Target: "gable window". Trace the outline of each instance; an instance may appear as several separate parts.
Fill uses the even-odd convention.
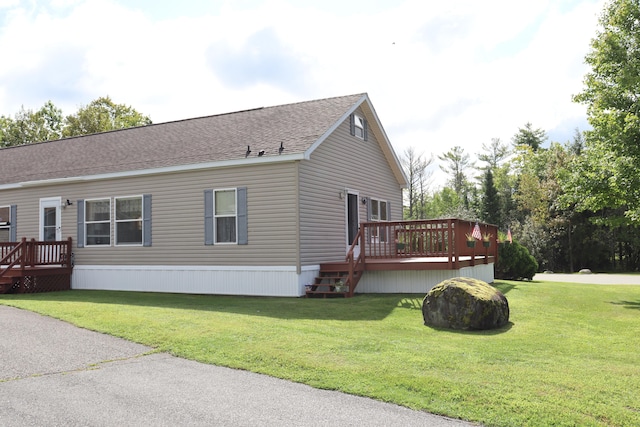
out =
[[[142,245],[143,241],[143,200],[142,196],[137,196],[133,197],[124,197],[114,198],[115,206],[115,245]]]
[[[0,206],[0,242],[7,242],[11,241],[10,234],[10,206]]]
[[[109,198],[105,199],[85,200],[85,210],[86,246],[97,246],[102,245],[109,246],[111,243],[111,202]]]
[[[350,132],[352,136],[355,136],[366,141],[368,140],[367,121],[364,117],[354,113],[350,115]]]
[[[354,119],[355,131],[355,136],[364,139],[364,131],[365,125],[364,120],[361,116],[355,115]]]
[[[215,243],[237,243],[237,228],[236,189],[228,189],[226,190],[214,190],[214,215],[215,237]]]

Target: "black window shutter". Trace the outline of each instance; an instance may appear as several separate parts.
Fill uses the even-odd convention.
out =
[[[390,202],[387,202],[386,207],[387,205],[387,221],[391,221],[391,213]]]
[[[76,246],[79,248],[83,248],[85,243],[85,212],[84,214],[85,206],[84,199],[78,199],[77,202],[77,239]]]
[[[363,119],[363,137],[364,141],[368,141],[368,123],[366,119]]]
[[[152,232],[151,215],[152,211],[151,202],[151,194],[144,194],[143,197],[143,246],[152,246]]]
[[[9,240],[13,242],[17,242],[17,205],[11,205],[10,208],[10,213],[9,220],[10,226],[9,228],[10,232],[10,236]]]
[[[355,115],[352,113],[350,116],[350,134],[353,136],[355,136]]]
[[[204,191],[204,233],[205,245],[214,245],[213,203],[213,190],[209,189]]]
[[[248,229],[247,194],[247,187],[241,187],[237,189],[237,212],[238,234],[238,245],[248,245]]]

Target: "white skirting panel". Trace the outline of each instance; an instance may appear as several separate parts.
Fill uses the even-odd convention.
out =
[[[110,290],[202,294],[242,295],[296,297],[304,295],[305,291],[304,285],[313,282],[319,271],[319,266],[303,266],[299,275],[295,266],[261,267],[249,266],[102,266],[75,265],[72,276],[72,289]]]
[[[356,293],[411,293],[426,294],[434,286],[444,280],[456,277],[467,277],[479,279],[492,284],[494,280],[494,263],[477,265],[472,267],[465,267],[458,270],[430,270],[408,271],[365,271],[356,289]]]

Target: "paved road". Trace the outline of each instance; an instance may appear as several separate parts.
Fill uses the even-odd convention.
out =
[[[248,372],[213,366],[174,357],[165,353],[148,354],[153,349],[110,336],[78,328],[64,322],[26,311],[0,305],[0,425],[4,427],[15,426],[295,426],[431,426],[441,427],[471,426],[471,424],[372,400],[331,391],[319,390],[303,385]]]
[[[640,285],[640,275],[620,274],[600,274],[596,273],[592,274],[583,274],[542,273],[534,275],[533,280],[538,281],[550,281],[576,283],[611,285]]]

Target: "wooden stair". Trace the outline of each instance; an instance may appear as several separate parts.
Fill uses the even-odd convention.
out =
[[[362,275],[362,271],[354,272],[354,283],[350,283],[349,278],[349,264],[346,262],[321,263],[319,275],[315,279],[313,284],[306,291],[306,297],[351,297],[359,280]]]

